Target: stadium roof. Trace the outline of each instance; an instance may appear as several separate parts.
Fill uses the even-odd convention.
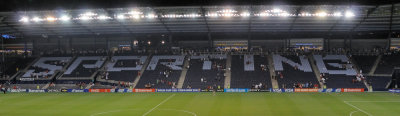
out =
[[[400,30],[400,4],[381,4],[377,5],[245,5],[207,6],[175,6],[141,7],[113,8],[102,8],[71,10],[62,10],[8,11],[0,12],[0,33],[29,36],[33,35],[81,35],[116,34],[155,33],[183,33],[192,32],[196,33],[233,32],[298,32],[319,32],[323,33],[328,32],[359,32]]]
[[[399,3],[399,0],[4,0],[0,2],[0,11],[21,11],[44,10],[67,9],[79,9],[88,8],[92,9],[101,8],[113,8],[145,6],[159,7],[162,6],[202,6],[225,5],[383,5],[388,4]]]

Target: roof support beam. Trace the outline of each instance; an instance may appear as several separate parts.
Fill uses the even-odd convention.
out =
[[[392,31],[393,19],[394,5],[392,2],[391,8],[391,12],[389,26],[388,34],[387,43],[389,44],[386,45],[386,49],[389,49],[391,45]]]
[[[201,14],[206,25],[207,31],[209,34],[210,32],[210,30],[207,18],[206,17],[205,10],[202,5],[201,7],[200,5],[201,11],[202,14]]]
[[[393,19],[394,5],[393,3],[391,6],[391,12],[389,26],[389,31],[388,29],[389,33],[388,38],[391,38],[392,33],[391,35],[392,31]]]
[[[112,21],[117,23],[123,28],[131,34],[133,34],[132,30],[131,30],[128,28],[127,27],[121,20],[117,19],[113,19]],[[111,14],[114,13],[109,10],[103,8],[102,10],[103,10],[109,14]]]
[[[169,33],[171,34],[171,30],[169,28],[166,24],[163,17],[159,17],[157,18],[159,21],[168,32]],[[160,14],[160,16],[162,12],[158,10],[156,10],[152,8],[150,9],[152,9],[157,13],[155,14]]]
[[[169,28],[166,24],[164,20],[162,19],[164,18],[158,18],[160,22],[160,24],[161,22],[164,27],[168,32],[168,33],[172,33],[171,32]]]
[[[357,24],[349,31],[352,32],[359,27],[362,23],[366,21],[366,19],[368,19],[371,14],[380,6],[378,4],[376,7],[372,8],[369,9],[365,17]]]
[[[291,34],[290,33],[292,32],[294,23],[296,22],[299,17],[300,12],[303,8],[303,6],[301,6],[297,8],[296,11],[296,15],[294,19],[292,21],[289,28],[288,33],[288,38],[290,38]]]
[[[249,34],[251,32],[252,18],[253,16],[250,15],[248,19],[248,30],[247,30]],[[251,15],[253,11],[253,5],[250,6],[250,11],[249,11]]]
[[[331,31],[338,25],[336,24],[340,24],[338,23],[344,19],[344,17],[341,17],[337,19],[335,23],[331,26],[328,32],[331,33]]]
[[[171,30],[169,28],[165,23],[165,21],[161,18],[159,18],[160,23],[161,22],[164,27],[168,32],[169,33],[171,34]]]
[[[211,34],[211,33],[208,22],[205,12],[205,10],[203,6],[200,6],[201,10],[201,15],[203,19],[203,20],[205,23],[205,25],[207,29],[207,36],[209,44],[209,47],[212,48],[213,46],[213,40]]]
[[[250,15],[248,19],[248,31],[247,29],[248,35],[248,49],[246,50],[250,50],[252,47],[251,41],[252,35],[251,30],[252,26],[251,28],[252,24],[252,17],[254,17]],[[254,9],[253,10],[253,5],[250,6],[250,12],[249,10],[250,14],[252,14],[252,13]]]

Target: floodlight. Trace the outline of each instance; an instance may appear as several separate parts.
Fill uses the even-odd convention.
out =
[[[104,20],[108,19],[108,17],[104,15],[99,15],[101,16],[97,17],[97,19]]]
[[[211,13],[206,16],[213,17],[218,17],[218,14],[216,13]]]
[[[327,14],[326,12],[319,12],[315,14],[320,17],[324,17],[328,15]]]
[[[138,19],[141,17],[137,14],[134,15],[132,15],[133,18]]]
[[[263,17],[270,16],[272,15],[268,13],[260,13],[259,16]]]
[[[280,16],[286,17],[291,15],[290,14],[285,12],[277,14]]]
[[[250,13],[246,12],[244,12],[240,14],[240,16],[245,17],[249,17],[250,15]]]
[[[29,18],[27,17],[23,17],[18,21],[23,22],[29,22]]]
[[[149,14],[148,13],[147,18],[150,18],[151,19],[156,17],[157,16],[153,14]]]
[[[142,12],[136,11],[132,11],[127,14],[137,15],[142,14]]]
[[[117,15],[117,19],[125,19],[125,16],[121,14],[119,15]]]
[[[89,16],[91,16],[98,15],[92,12],[87,12],[81,15]]]
[[[82,16],[78,18],[82,20],[87,20],[92,19],[90,17],[86,16]]]
[[[354,13],[350,11],[346,11],[345,16],[346,17],[352,17],[356,15]]]
[[[35,22],[40,22],[42,20],[40,18],[36,17],[35,16],[32,20]]]
[[[342,15],[342,13],[338,12],[336,12],[332,15],[336,17],[341,17]]]
[[[200,15],[193,13],[186,16],[194,18],[196,17],[199,17]]]
[[[63,21],[67,21],[70,20],[70,17],[63,15],[65,16],[60,17],[59,19]]]
[[[273,9],[272,12],[277,13],[282,12],[282,10],[280,9]]]
[[[52,22],[56,20],[56,18],[49,16],[51,17],[47,17],[46,20]]]
[[[229,17],[233,16],[233,14],[231,13],[223,13],[222,16]]]

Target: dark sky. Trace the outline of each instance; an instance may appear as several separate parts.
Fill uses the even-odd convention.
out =
[[[115,8],[124,7],[147,6],[187,6],[210,5],[269,5],[273,4],[294,5],[340,5],[338,4],[346,5],[350,4],[355,5],[375,5],[396,3],[400,3],[400,0],[0,0],[0,11],[19,11],[42,10],[70,9],[102,8]]]

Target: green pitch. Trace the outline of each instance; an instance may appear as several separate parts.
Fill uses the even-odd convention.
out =
[[[210,93],[12,93],[10,94],[0,94],[0,116],[111,116],[109,115],[117,116],[121,115],[128,116],[225,116],[400,116],[400,95],[388,93],[219,93],[215,96]]]

